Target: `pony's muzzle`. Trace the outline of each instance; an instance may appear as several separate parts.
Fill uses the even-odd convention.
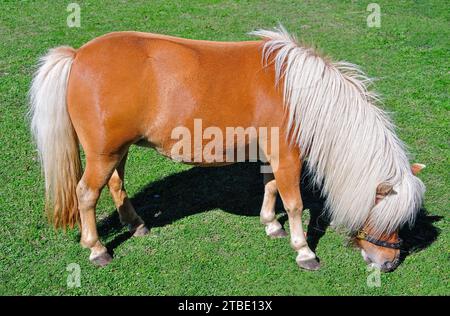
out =
[[[368,265],[373,265],[377,267],[383,272],[391,272],[393,271],[399,266],[400,262],[400,255],[398,254],[392,261],[388,260],[381,264],[374,260],[362,249],[361,248],[361,253],[364,260]]]
[[[391,272],[395,270],[399,265],[400,263],[400,259],[398,254],[395,259],[392,261],[387,261],[384,263],[382,265],[380,269],[383,272]]]

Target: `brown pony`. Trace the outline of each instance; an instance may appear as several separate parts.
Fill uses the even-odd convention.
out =
[[[314,174],[314,182],[322,187],[326,200],[326,208],[337,225],[345,227],[357,240],[366,261],[380,266],[382,270],[391,270],[397,265],[399,254],[398,228],[412,220],[421,204],[424,191],[423,184],[411,171],[405,150],[386,115],[377,107],[375,96],[366,89],[366,79],[356,66],[348,63],[335,63],[317,54],[313,49],[299,45],[295,39],[281,27],[272,31],[255,31],[263,40],[243,42],[216,42],[185,39],[141,32],[116,32],[95,39],[76,50],[69,47],[54,48],[42,58],[31,87],[31,126],[44,172],[46,189],[46,207],[56,228],[81,224],[81,246],[90,248],[90,261],[101,267],[113,260],[98,238],[95,209],[102,187],[108,185],[122,222],[137,236],[144,235],[149,231],[128,200],[124,185],[125,164],[129,147],[134,144],[152,147],[168,157],[197,165],[220,165],[241,161],[235,158],[244,150],[243,161],[256,158],[245,151],[258,146],[258,159],[269,163],[273,170],[265,173],[265,193],[261,213],[261,220],[269,237],[281,237],[287,235],[275,217],[275,198],[279,192],[289,218],[291,245],[297,253],[297,262],[300,267],[311,270],[319,269],[319,262],[308,246],[302,226],[302,202],[299,182],[303,160]],[[85,152],[86,164],[83,172],[79,152],[79,143]],[[182,144],[192,133],[195,141]],[[414,165],[414,174],[424,166]]]

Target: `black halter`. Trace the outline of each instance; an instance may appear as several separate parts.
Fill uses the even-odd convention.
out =
[[[396,249],[400,249],[402,244],[402,239],[399,238],[399,241],[394,243],[380,240],[374,237],[369,235],[368,233],[363,230],[359,230],[355,236],[355,238],[356,238],[360,240],[364,240],[378,246],[387,248]]]

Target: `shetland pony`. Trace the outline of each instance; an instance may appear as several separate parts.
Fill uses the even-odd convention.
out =
[[[173,138],[173,131],[182,126],[194,133],[194,119],[201,119],[204,127],[213,127],[225,133],[227,127],[277,128],[280,136],[265,140],[246,134],[245,146],[256,142],[274,172],[264,174],[265,192],[260,218],[268,237],[282,237],[286,234],[275,215],[275,199],[279,192],[289,219],[290,242],[297,254],[296,261],[300,267],[311,270],[319,269],[319,260],[307,244],[301,221],[303,206],[300,191],[300,177],[303,160],[326,199],[326,208],[335,224],[344,227],[357,242],[366,261],[378,265],[384,272],[397,267],[400,250],[398,231],[403,224],[412,222],[423,201],[424,184],[414,175],[425,166],[417,164],[410,166],[404,145],[395,134],[394,127],[386,114],[377,106],[377,97],[366,88],[370,81],[357,66],[344,62],[334,62],[320,55],[311,48],[300,45],[282,26],[273,30],[259,30],[252,33],[262,40],[241,42],[217,42],[185,39],[162,35],[136,32],[117,32],[96,38],[78,49],[59,47],[51,50],[41,59],[30,90],[31,129],[37,146],[45,180],[46,208],[55,227],[72,227],[79,222],[81,229],[81,245],[90,249],[90,261],[101,267],[113,260],[99,239],[96,226],[95,209],[102,187],[108,186],[122,222],[137,236],[149,232],[128,199],[124,186],[125,163],[130,146],[134,144],[152,147],[164,155],[178,160],[172,151],[178,140]],[[184,150],[183,159],[197,165],[221,165],[223,160],[206,161],[198,158],[190,149]],[[240,149],[235,143],[221,142],[220,154]],[[87,157],[84,172],[80,161],[79,144]],[[278,150],[269,150],[274,142]],[[207,142],[202,136],[200,144]]]

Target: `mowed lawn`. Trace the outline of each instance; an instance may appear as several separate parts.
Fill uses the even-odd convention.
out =
[[[381,9],[381,28],[368,28],[366,22],[368,1],[78,1],[81,7],[81,28],[69,28],[66,24],[68,1],[0,1],[0,294],[67,295],[286,295],[345,294],[368,295],[449,294],[449,226],[447,214],[449,206],[449,92],[450,48],[449,7],[447,1],[377,1]],[[77,48],[93,38],[112,31],[131,30],[161,33],[197,39],[229,41],[249,40],[248,32],[260,27],[273,27],[280,21],[292,32],[334,58],[358,63],[372,77],[378,78],[375,88],[384,97],[384,107],[392,113],[400,136],[408,144],[414,161],[428,165],[420,176],[426,185],[425,215],[408,235],[410,247],[416,249],[395,272],[381,275],[380,287],[367,286],[367,280],[371,275],[357,250],[347,245],[347,237],[329,228],[316,247],[322,263],[321,271],[311,272],[299,270],[287,239],[272,240],[266,237],[258,217],[263,192],[262,177],[256,165],[249,164],[213,169],[199,169],[172,162],[152,150],[133,147],[128,158],[126,184],[128,192],[152,232],[143,238],[131,238],[120,224],[108,192],[103,191],[97,214],[101,239],[113,251],[114,261],[106,268],[96,268],[88,262],[88,251],[79,247],[79,231],[55,231],[48,225],[44,212],[44,187],[26,119],[28,90],[35,63],[50,47],[69,45]],[[72,263],[79,264],[81,271],[81,287],[67,287],[68,266]],[[284,221],[282,205],[278,203],[277,210]],[[304,217],[306,225],[310,215],[306,210]]]

